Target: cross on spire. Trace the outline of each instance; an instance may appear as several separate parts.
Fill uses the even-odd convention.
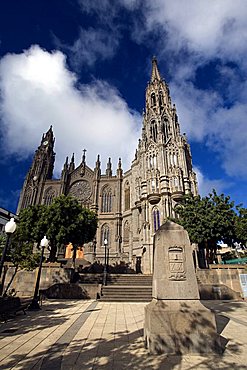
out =
[[[82,162],[85,163],[86,157],[86,151],[88,150],[84,149],[83,150]]]

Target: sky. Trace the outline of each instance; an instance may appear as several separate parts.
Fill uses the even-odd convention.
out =
[[[94,167],[97,155],[101,156],[102,171],[105,170],[108,157],[112,157],[113,171],[117,168],[118,157],[122,158],[124,171],[128,170],[136,148],[142,125],[142,113],[145,102],[145,89],[151,75],[151,58],[157,56],[160,73],[169,85],[172,102],[176,104],[181,130],[186,133],[191,147],[194,168],[197,174],[200,194],[205,196],[214,188],[219,192],[228,195],[237,203],[247,207],[247,26],[247,11],[246,0],[51,0],[1,0],[0,8],[0,206],[12,211],[16,210],[19,196],[24,180],[42,136],[52,124],[56,139],[55,146],[56,157],[54,177],[59,179],[65,158],[75,152],[76,165],[80,164],[84,148],[87,149],[86,159],[89,166]]]

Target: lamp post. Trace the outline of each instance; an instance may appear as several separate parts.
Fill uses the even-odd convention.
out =
[[[5,231],[7,235],[7,237],[4,249],[3,250],[0,263],[0,277],[1,277],[4,264],[4,263],[6,256],[10,240],[11,235],[15,232],[16,228],[16,224],[13,217],[12,219],[11,217],[10,221],[7,222],[5,226]],[[1,289],[2,291],[2,288]]]
[[[43,260],[44,252],[45,247],[47,247],[49,243],[49,240],[48,240],[45,235],[41,241],[41,254],[38,272],[36,282],[34,294],[32,301],[28,308],[30,310],[36,310],[40,309],[39,300],[39,288],[41,275],[42,265]]]
[[[105,253],[104,258],[104,264],[103,279],[103,285],[107,285],[107,250],[108,242],[106,238],[104,241],[105,252],[104,250]]]

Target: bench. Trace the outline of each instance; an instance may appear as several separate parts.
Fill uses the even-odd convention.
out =
[[[25,314],[27,313],[25,312],[28,307],[30,303],[30,301],[26,301],[22,302],[21,301],[19,297],[0,297],[0,316],[5,322],[14,315],[18,314],[16,313],[21,311]]]

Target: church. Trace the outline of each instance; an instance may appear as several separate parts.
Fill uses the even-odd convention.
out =
[[[116,174],[113,174],[111,160],[109,159],[105,173],[101,169],[100,155],[96,160],[95,167],[91,169],[86,163],[86,156],[84,151],[80,165],[75,168],[74,155],[69,162],[67,157],[63,167],[60,179],[52,179],[55,158],[54,147],[55,140],[52,127],[42,136],[40,145],[36,151],[31,167],[27,174],[20,197],[17,212],[30,205],[43,204],[49,205],[54,198],[62,194],[69,195],[76,197],[83,207],[87,207],[95,211],[98,216],[98,226],[95,241],[84,246],[84,258],[92,262],[96,260],[103,262],[105,250],[104,241],[107,240],[110,263],[125,261],[133,267],[138,265],[143,273],[152,273],[153,236],[161,224],[169,217],[174,216],[174,207],[184,194],[198,195],[196,175],[192,167],[192,160],[190,148],[185,134],[180,134],[180,127],[175,105],[172,104],[168,85],[161,77],[157,64],[157,60],[153,57],[151,76],[146,89],[145,108],[143,115],[142,133],[130,169],[124,173],[121,166],[121,159],[119,158]]]

